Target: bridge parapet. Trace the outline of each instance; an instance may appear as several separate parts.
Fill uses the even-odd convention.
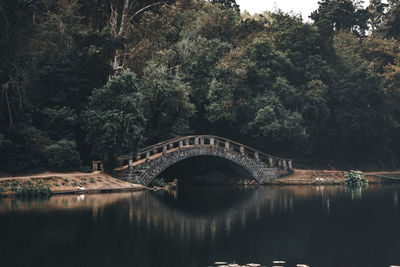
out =
[[[151,166],[156,167],[152,162],[154,161],[161,162],[160,158],[170,159],[172,154],[176,154],[184,150],[186,157],[201,155],[215,155],[224,157],[241,165],[250,165],[250,172],[255,172],[257,168],[268,168],[278,170],[278,173],[282,174],[291,172],[293,168],[293,160],[271,156],[255,149],[231,140],[217,136],[205,135],[197,135],[191,136],[181,137],[165,141],[142,149],[135,155],[126,155],[118,158],[122,165],[126,162],[130,173],[129,177],[141,175],[147,172],[143,166]],[[169,160],[171,165],[177,162],[180,157],[175,156],[176,160]],[[154,177],[141,182],[147,184],[147,180],[156,178]],[[189,150],[193,152],[188,153]]]

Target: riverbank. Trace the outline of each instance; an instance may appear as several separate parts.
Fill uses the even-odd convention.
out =
[[[344,182],[347,171],[325,170],[312,170],[294,169],[292,174],[273,181],[267,184],[276,185],[309,185],[328,184],[332,185],[339,184],[343,184]],[[388,182],[400,182],[400,171],[392,171],[388,172],[362,172],[370,184],[376,184]]]
[[[149,190],[149,188],[140,184],[136,184],[121,180],[101,172],[85,173],[78,172],[68,173],[57,173],[47,172],[39,174],[15,177],[0,177],[0,188],[3,197],[9,197],[18,195],[19,189],[32,187],[39,188],[49,188],[54,195],[67,194],[91,194],[104,193],[121,192],[144,191]],[[327,185],[344,184],[346,171],[322,170],[306,170],[294,169],[292,174],[270,182],[266,185],[319,185],[323,184]],[[393,171],[389,172],[364,172],[365,178],[372,184],[377,184],[387,182],[400,182],[400,171]],[[172,185],[168,184],[165,188],[159,187],[152,190],[169,190]],[[243,180],[242,184],[254,184],[254,181]]]
[[[135,184],[121,180],[100,172],[86,173],[77,172],[69,173],[57,173],[47,172],[45,173],[15,177],[0,177],[0,187],[5,191],[1,194],[5,197],[16,196],[18,193],[18,189],[32,187],[39,188],[41,187],[50,189],[52,193],[56,195],[63,194],[87,194],[102,193],[121,192],[144,191],[149,189],[143,185]]]

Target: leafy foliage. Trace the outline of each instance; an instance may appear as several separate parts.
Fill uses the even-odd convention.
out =
[[[231,8],[239,10],[239,6],[236,2],[235,0],[211,0],[210,2],[214,4],[221,4],[229,8]]]
[[[362,172],[352,170],[346,174],[345,177],[345,181],[346,185],[352,186],[356,186],[368,184],[368,181],[364,176]]]
[[[58,171],[67,170],[79,170],[81,166],[81,160],[79,152],[76,149],[76,143],[73,141],[65,139],[56,142],[46,147],[46,154],[48,162],[48,167],[52,170]]]
[[[17,192],[18,196],[26,198],[43,197],[48,197],[52,195],[53,194],[52,190],[48,187],[40,186],[39,187],[29,186],[27,187],[25,186],[18,188]]]
[[[88,107],[84,114],[85,119],[87,123],[87,129],[88,133],[87,137],[88,141],[92,146],[92,150],[95,156],[104,159],[108,166],[113,166],[117,154],[129,153],[136,150],[143,143],[143,133],[145,125],[145,121],[143,103],[143,95],[138,88],[136,76],[132,73],[128,71],[120,75],[112,78],[103,88],[94,90],[89,102]]]
[[[39,170],[38,166],[46,166],[46,159],[44,153],[45,147],[51,142],[47,134],[28,124],[20,122],[11,128],[3,127],[5,128],[0,128],[0,172],[5,171],[12,173],[18,173],[35,170]]]
[[[194,112],[194,105],[190,103],[189,97],[190,87],[183,81],[181,73],[179,69],[169,70],[165,65],[159,65],[154,62],[149,62],[143,73],[143,76],[140,83],[140,91],[144,96],[145,116],[147,120],[146,131],[148,133],[147,137],[149,141],[154,142],[179,136],[187,135],[190,131],[189,121]]]
[[[0,7],[0,81],[0,173],[20,173],[50,169],[65,170],[89,165],[92,159],[103,159],[110,170],[118,154],[133,153],[142,146],[176,136],[194,133],[222,135],[282,156],[313,157],[339,161],[391,161],[400,158],[400,91],[399,1],[371,0],[367,8],[352,0],[322,0],[311,16],[312,24],[299,16],[278,11],[252,15],[240,12],[235,0],[170,0],[166,1],[144,0],[134,1],[127,11],[128,21],[123,19],[125,1],[17,0],[1,2]]]
[[[163,179],[165,178],[159,178],[154,180],[153,180],[150,186],[160,187],[164,187],[166,184],[165,180]]]

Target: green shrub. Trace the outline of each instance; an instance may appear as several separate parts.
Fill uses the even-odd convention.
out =
[[[77,182],[73,182],[72,185],[74,186],[78,186],[78,183]]]
[[[94,178],[90,178],[89,182],[90,180],[90,183],[96,183],[96,182]]]
[[[35,172],[40,171],[39,169],[43,164],[44,156],[42,151],[44,148],[43,142],[47,137],[48,135],[32,126],[28,121],[30,121],[30,114],[27,109],[22,109],[18,112],[18,116],[14,117],[15,121],[14,127],[9,128],[4,124],[4,120],[0,118],[0,169],[3,173],[18,174],[29,172]],[[10,98],[15,98],[9,96],[9,100],[14,101]],[[13,115],[17,115],[15,112]]]
[[[19,186],[21,184],[19,180],[15,180],[13,184],[13,186]]]
[[[357,171],[351,170],[345,176],[345,183],[350,186],[359,185],[363,185],[368,184],[368,180],[366,179],[361,171]]]
[[[35,188],[30,186],[30,187],[23,186],[23,187],[18,188],[17,192],[19,196],[30,196],[35,189]]]
[[[43,184],[44,180],[43,179],[39,179],[37,182],[39,185]]]
[[[23,197],[29,198],[36,197],[47,197],[51,195],[53,193],[49,187],[45,187],[41,186],[40,187],[28,186],[24,186],[22,187],[21,187],[17,190],[18,196]]]
[[[67,183],[70,181],[68,178],[63,179],[64,182]]]
[[[81,172],[90,173],[93,171],[92,167],[90,166],[84,166],[81,168]]]
[[[4,186],[8,186],[6,187],[10,186],[10,183],[9,182],[5,182],[4,185]]]
[[[31,180],[29,180],[25,183],[28,185],[33,185],[33,184]]]
[[[47,197],[53,194],[52,190],[48,187],[39,187],[38,191],[38,195],[40,196],[44,196]]]
[[[61,185],[58,183],[53,184],[57,187],[59,187]]]
[[[18,187],[16,186],[12,186],[10,189],[11,191],[16,192],[18,191]]]
[[[153,181],[150,185],[153,186],[162,187],[166,185],[166,183],[164,179],[165,178],[158,178],[154,180]]]
[[[51,145],[46,147],[48,166],[51,170],[57,171],[80,170],[81,166],[80,160],[81,161],[80,155],[76,148],[77,147],[75,141],[65,139],[56,142]]]
[[[82,181],[80,185],[87,185],[86,181]]]

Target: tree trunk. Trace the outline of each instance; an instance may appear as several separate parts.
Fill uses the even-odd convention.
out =
[[[159,5],[163,4],[163,1],[157,2],[146,6],[137,11],[131,16],[129,18],[130,0],[124,0],[121,21],[118,28],[118,8],[111,3],[111,7],[110,24],[111,32],[114,38],[125,38],[127,33],[127,26],[129,22],[135,17],[150,8]],[[110,76],[116,75],[123,69],[124,63],[122,57],[123,53],[122,49],[117,48],[114,53],[114,57],[111,63],[112,72]]]
[[[129,9],[129,0],[125,0],[123,10],[122,16],[121,23],[118,35],[121,36],[123,36],[125,33],[127,21]]]
[[[129,10],[129,5],[130,1],[129,0],[125,0],[124,2],[121,20],[121,22],[118,30],[118,13],[116,9],[111,2],[111,12],[110,21],[111,31],[114,37],[116,38],[120,38],[125,37],[126,32],[126,28]],[[114,53],[114,58],[111,64],[112,70],[112,75],[110,76],[118,74],[119,72],[122,68],[121,63],[121,56],[122,52],[121,49],[116,49]]]

